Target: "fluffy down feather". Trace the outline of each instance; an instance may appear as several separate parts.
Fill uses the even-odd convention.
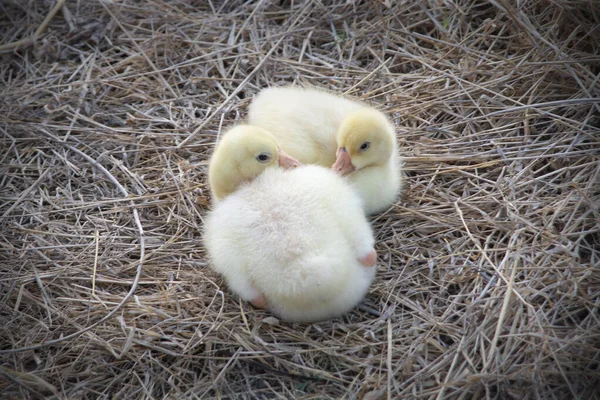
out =
[[[306,166],[291,170],[269,168],[251,182],[244,185],[220,202],[206,219],[204,241],[215,270],[223,275],[230,289],[248,302],[261,293],[265,296],[269,309],[280,318],[291,321],[316,321],[335,317],[352,309],[363,298],[375,275],[375,267],[365,267],[357,259],[373,250],[374,240],[371,229],[361,208],[360,199],[344,179],[328,169],[316,166]]]
[[[292,157],[304,164],[315,164],[330,168],[339,158],[341,148],[347,149],[352,172],[348,171],[348,180],[356,189],[363,202],[364,211],[369,214],[384,210],[396,200],[403,184],[402,165],[398,152],[394,127],[382,113],[363,103],[345,98],[323,90],[294,87],[275,87],[262,90],[250,105],[248,119],[250,124],[261,127],[269,131],[281,147]],[[367,142],[367,149],[360,148]]]

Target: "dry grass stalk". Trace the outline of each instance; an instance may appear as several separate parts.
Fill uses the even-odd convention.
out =
[[[33,46],[0,55],[0,130],[1,134],[0,251],[0,392],[7,398],[315,398],[540,399],[595,398],[600,381],[600,277],[599,188],[600,64],[600,12],[595,1],[363,1],[211,1],[69,1],[48,20],[55,3],[8,0],[0,3],[1,48],[31,37]],[[207,267],[199,235],[210,201],[206,183],[206,162],[222,129],[243,119],[251,96],[265,86],[289,82],[312,84],[356,95],[381,107],[394,119],[407,164],[408,184],[404,196],[386,212],[373,217],[381,264],[376,282],[363,304],[344,318],[317,324],[286,324],[235,300]]]

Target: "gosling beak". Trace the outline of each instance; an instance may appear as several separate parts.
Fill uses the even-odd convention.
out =
[[[302,165],[301,163],[292,157],[287,154],[282,150],[279,150],[279,166],[285,169],[288,169],[295,168]]]
[[[342,147],[337,150],[337,157],[336,161],[331,168],[334,171],[338,173],[343,176],[355,170],[355,168],[351,162],[351,158],[346,148]]]
[[[360,263],[366,267],[371,267],[375,265],[377,259],[377,255],[375,250],[373,248],[368,254],[364,256],[359,258]]]

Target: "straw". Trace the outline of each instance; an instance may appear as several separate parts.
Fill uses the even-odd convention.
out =
[[[531,399],[597,398],[600,385],[600,162],[600,10],[594,0],[564,1],[346,1],[103,1],[27,2],[7,0],[0,3],[0,286],[0,391],[2,397],[31,399],[166,398]],[[201,241],[203,219],[211,204],[206,165],[221,131],[245,119],[251,98],[262,88],[291,83],[317,86],[360,99],[385,112],[395,122],[407,178],[403,194],[388,210],[372,217],[379,263],[377,278],[362,304],[343,317],[314,324],[290,324],[238,300],[210,268]]]

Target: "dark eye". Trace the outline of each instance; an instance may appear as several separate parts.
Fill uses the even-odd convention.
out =
[[[360,146],[360,150],[363,151],[368,149],[370,145],[370,142],[365,142]]]
[[[270,160],[271,157],[270,154],[266,153],[260,153],[256,158],[259,162],[264,163]]]

